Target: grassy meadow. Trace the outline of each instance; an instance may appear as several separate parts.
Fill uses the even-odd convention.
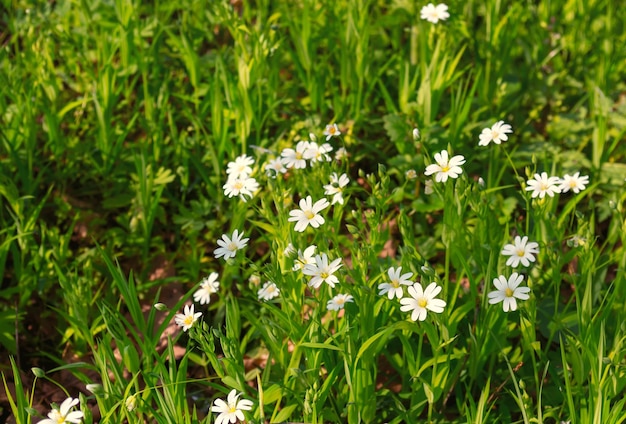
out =
[[[382,423],[532,423],[612,424],[626,422],[626,11],[613,0],[452,0],[444,10],[413,0],[193,0],[141,2],[136,0],[0,0],[0,422],[15,423]]]

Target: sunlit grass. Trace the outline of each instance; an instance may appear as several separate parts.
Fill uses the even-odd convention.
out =
[[[154,3],[117,0],[108,2],[7,2],[0,14],[0,272],[0,346],[7,359],[0,364],[8,401],[0,405],[0,412],[20,423],[37,422],[68,398],[78,399],[83,422],[214,423],[228,401],[251,422],[525,422],[619,423],[626,420],[624,363],[625,233],[626,35],[624,10],[609,1],[499,2],[450,2],[449,16],[433,23],[419,17],[426,3],[361,1],[213,2]],[[590,178],[575,190],[539,193],[550,176],[559,187],[564,175]],[[413,274],[390,295],[378,286],[392,284],[389,268]],[[183,330],[174,322],[191,303],[203,315]],[[245,154],[251,167],[234,183],[228,164]],[[538,245],[515,258],[516,235]],[[219,285],[196,297],[204,278],[215,272]],[[493,285],[510,278],[520,282],[521,292]],[[512,125],[506,140],[499,133],[498,121]],[[231,244],[235,231],[248,242]],[[482,132],[495,140],[478,144]],[[266,292],[273,282],[279,296]]]

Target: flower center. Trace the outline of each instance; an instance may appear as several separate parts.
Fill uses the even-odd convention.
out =
[[[243,183],[241,181],[237,181],[233,184],[233,188],[236,190],[241,190],[242,186],[243,188]]]
[[[499,132],[495,131],[492,131],[492,139],[496,139],[499,138],[500,134],[499,136]]]
[[[399,286],[400,285],[398,280],[393,280],[392,279],[391,284],[394,288],[398,288]]]
[[[190,315],[185,317],[184,322],[186,326],[191,326],[193,323],[193,316]]]
[[[308,210],[310,211],[305,211],[304,213],[306,218],[309,220],[313,219],[315,215],[315,214],[311,212],[313,211]]]
[[[574,180],[570,180],[569,184],[570,188],[575,188],[577,185],[576,181]]]
[[[520,257],[524,257],[525,255],[525,250],[521,249],[520,248],[517,252],[517,255]]]
[[[330,274],[326,272],[321,272],[320,275],[321,278],[325,280],[327,278],[331,275]]]
[[[444,172],[444,173],[449,171],[450,169],[449,165],[445,164],[447,165],[442,166],[441,169],[442,167],[442,172]]]
[[[541,183],[540,186],[540,190],[543,191],[547,191],[549,188],[548,184],[544,183]]]
[[[303,157],[303,153],[301,152],[296,152],[296,155],[295,156],[297,160],[301,160]]]
[[[234,252],[235,251],[238,249],[237,244],[233,241],[232,241],[228,244],[227,249]]]
[[[418,304],[421,308],[425,308],[427,306],[428,302],[427,298],[422,298],[418,300]]]
[[[506,288],[504,292],[506,297],[513,297],[513,290],[510,288]]]
[[[343,305],[345,302],[346,301],[342,298],[338,298],[340,299],[336,299],[336,303],[339,305]]]

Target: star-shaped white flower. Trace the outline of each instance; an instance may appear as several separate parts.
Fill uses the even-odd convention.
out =
[[[311,287],[318,289],[324,281],[332,288],[339,282],[338,278],[333,274],[342,266],[340,257],[329,263],[328,255],[324,253],[321,255],[315,255],[315,264],[307,264],[303,270],[303,274],[307,275],[312,277],[308,284]]]
[[[559,186],[561,193],[565,193],[571,190],[572,192],[576,193],[576,194],[585,189],[586,186],[589,182],[589,176],[580,176],[580,172],[577,172],[573,175],[565,174],[563,178],[559,181]]]
[[[267,301],[279,296],[280,295],[280,291],[275,283],[269,281],[264,284],[262,288],[258,290],[258,296],[259,300],[263,300]]]
[[[345,304],[353,301],[353,296],[346,294],[338,294],[327,302],[327,309],[330,310],[337,311],[344,308]]]
[[[202,316],[202,312],[194,312],[194,304],[190,305],[185,305],[183,314],[175,314],[175,322],[178,326],[182,327],[185,332],[192,327],[195,322]]]
[[[337,173],[331,173],[330,184],[324,185],[325,195],[332,195],[333,197],[331,204],[338,203],[344,205],[343,193],[343,189],[348,185],[350,181],[348,177],[345,173],[338,177]]]
[[[466,161],[462,155],[457,155],[449,159],[448,151],[444,150],[439,153],[434,154],[434,158],[437,163],[435,164],[428,165],[425,171],[425,175],[429,176],[435,173],[435,178],[437,182],[446,182],[448,178],[457,178],[463,171],[461,167]]]
[[[431,3],[423,7],[420,12],[421,19],[426,20],[436,25],[440,20],[446,20],[450,16],[448,12],[448,6],[445,4],[439,4],[436,6]]]
[[[530,262],[535,262],[535,254],[539,253],[539,245],[535,242],[528,242],[528,236],[521,237],[517,235],[514,240],[514,244],[509,244],[505,245],[502,251],[502,255],[509,256],[506,263],[507,266],[517,267],[521,263],[526,267],[530,266]]]
[[[287,221],[296,222],[294,230],[300,232],[304,232],[306,228],[310,225],[314,228],[317,228],[325,222],[324,218],[318,213],[322,210],[329,206],[330,204],[327,199],[324,198],[319,200],[313,204],[312,197],[308,195],[305,199],[301,199],[299,203],[300,208],[289,212],[290,216]]]
[[[69,411],[80,402],[78,401],[80,400],[69,397],[62,402],[58,409],[52,409],[52,411],[48,413],[48,418],[38,422],[41,424],[68,424],[66,423],[76,424],[80,423],[84,415],[82,411]]]
[[[229,176],[229,178],[245,178],[253,172],[251,167],[254,163],[254,159],[244,154],[237,158],[232,162],[228,163],[226,172]]]
[[[412,311],[411,318],[414,321],[423,321],[426,319],[428,310],[437,313],[442,313],[446,305],[446,302],[440,299],[435,298],[441,291],[443,289],[434,282],[427,286],[428,287],[424,290],[419,282],[408,287],[408,294],[411,296],[400,299],[400,303],[404,306],[400,308],[402,312]]]
[[[409,279],[414,275],[410,271],[409,273],[401,274],[402,270],[402,267],[394,268],[392,267],[388,269],[388,275],[390,282],[382,283],[378,285],[379,295],[387,295],[390,300],[396,297],[400,300],[404,294],[402,286],[410,286],[414,283]]]
[[[215,257],[218,258],[222,257],[226,260],[236,255],[237,251],[245,247],[249,238],[243,238],[243,232],[240,234],[238,230],[235,230],[232,235],[232,238],[230,238],[225,234],[222,235],[222,240],[217,240],[217,244],[220,246],[214,252]]]
[[[525,300],[529,299],[530,288],[519,286],[523,280],[523,276],[513,272],[508,280],[502,275],[494,279],[493,283],[497,290],[488,293],[489,303],[492,304],[503,302],[503,308],[504,312],[513,311],[517,310],[517,303],[516,299]]]
[[[541,199],[543,199],[547,193],[550,197],[554,197],[554,193],[560,193],[561,189],[558,184],[560,183],[560,179],[557,177],[548,177],[548,175],[545,171],[540,174],[534,173],[534,178],[527,181],[527,186],[524,190],[532,192],[532,198],[538,197]]]
[[[204,278],[201,282],[201,287],[193,294],[194,301],[199,302],[201,305],[210,303],[210,298],[211,294],[217,293],[219,290],[220,283],[217,279],[219,275],[215,272],[212,272],[209,276]]]
[[[330,138],[339,136],[341,133],[337,125],[338,124],[333,123],[335,124],[326,125],[325,129],[323,133],[326,137],[326,141],[330,140]]]
[[[505,124],[504,121],[499,121],[490,128],[483,129],[479,137],[479,146],[487,146],[492,141],[496,144],[501,144],[502,140],[503,141],[509,140],[507,134],[512,132],[512,128],[510,124]]]
[[[244,421],[245,417],[242,411],[251,409],[253,405],[252,401],[244,399],[238,400],[241,394],[237,394],[237,392],[234,388],[229,394],[226,401],[220,399],[216,399],[213,406],[211,408],[211,412],[220,413],[215,420],[215,424],[221,424],[236,423],[237,420]]]

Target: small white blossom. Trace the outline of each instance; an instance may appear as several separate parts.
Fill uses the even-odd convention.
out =
[[[505,124],[504,121],[499,121],[490,128],[485,128],[479,136],[479,146],[487,146],[492,141],[496,144],[501,144],[502,140],[503,141],[509,140],[507,134],[512,132],[512,128],[510,124]]]
[[[414,141],[417,141],[420,137],[420,132],[418,128],[414,128],[412,132],[413,137]]]
[[[448,6],[444,4],[439,4],[436,6],[430,3],[422,8],[420,14],[422,19],[427,20],[433,24],[437,24],[441,20],[446,20],[450,16],[448,12]]]
[[[348,158],[348,153],[346,149],[342,147],[338,149],[337,150],[335,154],[335,160],[340,161],[344,160]]]
[[[535,254],[539,253],[539,245],[535,242],[528,242],[528,236],[521,237],[517,235],[514,240],[514,244],[509,244],[505,245],[501,253],[501,254],[509,257],[506,263],[507,266],[517,267],[521,263],[526,267],[530,266],[530,262],[535,262]]]
[[[306,161],[304,157],[304,154],[308,147],[309,143],[308,141],[301,141],[296,144],[295,150],[290,148],[284,149],[281,153],[281,160],[287,169],[288,168],[302,169],[306,168]]]
[[[333,124],[329,125],[326,125],[325,129],[323,133],[326,137],[326,141],[330,140],[330,138],[339,136],[341,133],[338,128],[337,124]]]
[[[312,245],[308,247],[303,251],[299,250],[297,251],[298,257],[295,261],[293,268],[294,271],[303,270],[306,265],[315,263],[314,254],[315,256],[316,245]]]
[[[224,194],[230,198],[234,196],[239,196],[245,203],[247,200],[245,196],[253,197],[255,192],[259,189],[259,185],[255,178],[250,177],[246,176],[240,176],[238,177],[229,178],[226,183],[223,187],[224,191]]]
[[[466,161],[462,155],[457,155],[449,159],[448,151],[444,150],[439,153],[434,154],[434,158],[437,163],[435,164],[428,165],[425,172],[425,175],[429,176],[436,173],[435,178],[437,182],[446,182],[448,178],[456,178],[463,172],[461,167]]]
[[[516,299],[525,300],[529,299],[530,288],[526,287],[519,287],[519,286],[523,280],[523,276],[513,272],[508,280],[502,275],[494,279],[493,283],[497,290],[488,293],[489,303],[492,304],[503,302],[503,308],[504,312],[513,311],[517,310],[517,303]]]
[[[417,173],[414,169],[410,169],[405,172],[405,177],[409,180],[413,180],[417,178]]]
[[[410,279],[414,274],[410,272],[401,275],[402,267],[394,268],[392,267],[388,269],[388,275],[390,282],[382,283],[378,285],[379,295],[387,295],[390,300],[396,297],[400,300],[404,294],[402,286],[410,286],[414,283]]]
[[[315,255],[315,264],[306,264],[303,270],[304,274],[312,277],[308,284],[311,287],[316,289],[320,287],[323,282],[326,282],[332,289],[339,281],[337,277],[333,274],[342,266],[341,262],[341,258],[335,260],[329,263],[328,255],[324,253],[321,255]]]
[[[304,232],[308,225],[310,225],[314,228],[317,228],[325,222],[324,218],[318,213],[322,210],[329,206],[330,204],[327,199],[321,199],[313,204],[312,197],[308,195],[305,199],[301,199],[299,203],[300,209],[290,211],[288,221],[292,222],[296,222],[294,230],[298,232]]]
[[[541,175],[536,173],[534,174],[534,178],[527,181],[527,186],[525,190],[532,192],[532,198],[538,197],[543,199],[547,193],[550,197],[554,197],[554,193],[560,193],[561,189],[558,184],[560,183],[560,179],[557,177],[548,177],[548,173],[542,171]]]
[[[204,278],[201,282],[201,287],[193,294],[194,301],[198,302],[202,305],[210,303],[210,298],[211,294],[217,293],[219,290],[220,282],[216,280],[219,276],[217,272],[212,272],[209,276]]]
[[[80,400],[69,397],[63,401],[59,408],[52,409],[48,414],[48,418],[38,422],[41,424],[68,424],[66,423],[76,424],[80,423],[84,415],[82,411],[70,411],[74,406],[78,405],[79,401]]]
[[[345,304],[353,301],[353,296],[346,294],[338,294],[327,302],[327,310],[337,311],[344,308]]]
[[[427,195],[433,194],[434,192],[434,181],[431,179],[427,180],[426,180],[424,184],[424,193]]]
[[[267,301],[277,297],[280,295],[280,291],[274,282],[267,281],[263,286],[258,292],[258,296],[259,300]]]
[[[229,178],[244,178],[248,176],[253,172],[251,167],[254,163],[254,159],[244,154],[237,158],[232,162],[228,163],[226,172],[229,176]]]
[[[347,186],[350,181],[348,177],[345,173],[338,177],[336,173],[331,173],[330,184],[324,185],[325,195],[333,195],[332,204],[338,203],[344,205],[343,193],[343,189]]]
[[[191,328],[196,321],[202,316],[202,312],[194,312],[194,305],[185,305],[183,314],[175,314],[175,323],[179,326],[183,328],[183,331],[186,331]]]
[[[332,161],[331,157],[327,154],[333,150],[331,145],[329,143],[325,143],[319,146],[316,142],[311,141],[313,142],[309,142],[308,147],[303,155],[305,159],[309,160],[313,163],[320,161]]]
[[[265,166],[265,170],[267,175],[273,177],[277,176],[279,174],[283,174],[287,172],[287,169],[284,164],[281,158],[274,158],[269,161]]]
[[[559,182],[559,186],[561,193],[565,193],[571,190],[573,192],[577,194],[584,189],[589,182],[589,176],[580,176],[580,172],[577,172],[573,175],[565,174],[563,178]]]
[[[216,399],[213,406],[211,407],[211,411],[219,414],[215,420],[215,424],[224,424],[235,423],[238,421],[244,421],[245,417],[242,411],[246,410],[247,411],[251,410],[253,404],[252,401],[244,399],[238,400],[241,394],[237,394],[237,392],[234,388],[229,394],[226,402],[221,399]]]
[[[400,299],[401,306],[400,310],[404,312],[412,311],[411,318],[414,321],[423,321],[426,319],[428,310],[437,313],[442,313],[446,305],[446,302],[440,299],[434,298],[441,292],[442,287],[433,282],[424,290],[419,282],[418,282],[408,287],[408,294],[411,296]]]
[[[214,254],[217,259],[223,256],[225,261],[232,257],[236,255],[237,251],[245,247],[249,238],[243,239],[243,232],[241,233],[237,230],[235,230],[232,235],[232,238],[230,238],[225,234],[222,235],[222,240],[217,240],[217,244],[221,247],[215,249]]]

